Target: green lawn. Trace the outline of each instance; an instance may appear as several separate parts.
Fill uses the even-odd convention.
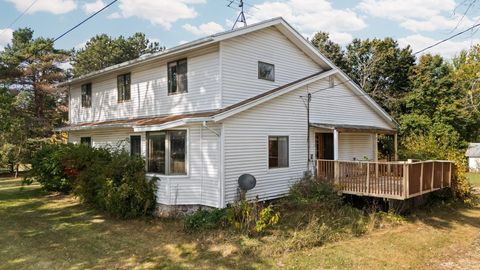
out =
[[[471,184],[474,184],[472,185],[476,186],[480,187],[480,173],[467,173],[467,176]]]
[[[20,189],[20,179],[0,178],[0,269],[234,269],[269,269],[273,268],[292,269],[449,269],[441,267],[465,263],[464,256],[470,252],[468,263],[478,266],[480,262],[480,252],[471,252],[480,248],[480,207],[466,208],[444,206],[431,211],[417,213],[408,218],[408,222],[402,225],[380,229],[360,237],[351,237],[344,240],[318,247],[297,251],[273,252],[280,243],[275,242],[275,232],[259,239],[243,237],[224,231],[195,234],[184,233],[181,221],[152,219],[123,221],[112,218],[81,204],[74,197],[43,193],[36,184]]]

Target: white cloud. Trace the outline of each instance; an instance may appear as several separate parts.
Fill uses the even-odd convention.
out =
[[[178,0],[174,1],[170,0],[157,0],[153,1],[149,0],[119,0],[119,12],[111,14],[108,18],[123,18],[136,17],[150,21],[153,25],[159,25],[168,30],[170,29],[173,23],[181,19],[190,19],[194,18],[198,15],[192,5],[206,3],[206,0]]]
[[[55,14],[64,14],[76,9],[77,5],[75,0],[39,0],[29,8],[32,2],[24,0],[6,0],[13,3],[18,11],[22,12],[28,8],[27,14],[32,14],[36,12],[47,12]]]
[[[9,43],[10,43],[13,37],[13,29],[7,28],[3,29],[0,29],[0,51],[3,51],[4,47]]]
[[[353,36],[352,35],[348,33],[330,32],[329,35],[330,40],[331,40],[341,45],[345,45],[349,43],[353,40]]]
[[[217,23],[213,22],[209,22],[207,23],[201,24],[197,26],[191,25],[192,24],[187,24],[183,25],[183,28],[188,31],[195,35],[200,36],[207,35],[211,35],[225,30],[223,26]]]
[[[398,22],[400,26],[406,29],[417,32],[423,31],[452,30],[456,27],[464,28],[473,25],[475,22],[466,16],[462,19],[462,14],[452,14],[457,5],[455,0],[362,0],[357,8],[369,15]]]
[[[96,12],[106,6],[103,0],[97,0],[94,2],[84,3],[82,7],[82,10],[87,14],[91,14]]]
[[[361,30],[367,26],[363,19],[351,9],[335,9],[328,0],[288,0],[286,1],[268,1],[264,3],[255,5],[248,10],[247,17],[247,22],[252,23],[276,17],[282,17],[292,24],[302,33],[309,36],[318,31],[324,31],[329,32],[334,40],[344,44],[352,39],[349,32]]]
[[[445,42],[422,53],[423,54],[430,53],[435,54],[439,54],[445,57],[449,58],[454,56],[459,53],[462,49],[466,49],[470,48],[474,44],[480,43],[480,39],[472,39],[470,40],[454,41],[450,40]],[[403,47],[409,45],[412,47],[413,53],[427,47],[439,41],[419,34],[415,34],[402,38],[398,39],[399,45]]]

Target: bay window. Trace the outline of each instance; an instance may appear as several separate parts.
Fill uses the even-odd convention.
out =
[[[170,131],[152,132],[148,133],[147,162],[148,172],[169,175],[186,175],[186,137],[187,133],[186,130],[172,130]]]

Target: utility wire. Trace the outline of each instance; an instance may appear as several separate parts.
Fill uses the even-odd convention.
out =
[[[114,0],[102,8],[86,18],[60,35],[52,40],[51,43],[52,44],[54,43],[68,34],[89,20],[118,1],[119,0]],[[36,53],[37,52],[41,51],[49,46],[51,44],[47,43],[49,44],[46,44],[39,49],[37,50],[28,57],[23,60],[24,61],[26,61],[32,58]]]
[[[480,23],[478,23],[462,31],[444,39],[437,42],[418,51],[412,54],[416,55],[427,50],[437,46],[445,42],[463,34],[478,27],[480,27]]]
[[[9,28],[13,26],[18,20],[26,14],[30,8],[39,0],[34,0],[22,13],[18,16],[5,28],[1,31],[0,30],[0,35]]]

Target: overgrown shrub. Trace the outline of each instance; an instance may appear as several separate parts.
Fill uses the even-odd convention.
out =
[[[37,151],[32,155],[31,162],[31,169],[23,182],[30,185],[35,180],[39,182],[45,190],[59,192],[67,193],[71,191],[73,187],[71,178],[69,178],[65,170],[63,162],[63,158],[66,152],[68,152],[71,145],[65,145],[65,146],[53,144],[45,144]]]
[[[149,214],[154,210],[156,203],[156,179],[147,180],[145,176],[145,165],[144,160],[138,157],[132,157],[126,152],[122,150],[99,148],[92,148],[85,145],[63,144],[59,145],[45,145],[33,155],[32,169],[26,181],[36,180],[47,190],[51,191],[72,192],[82,200],[121,218],[131,218]]]
[[[471,186],[467,179],[466,174],[468,170],[467,161],[465,157],[465,149],[461,148],[457,148],[460,146],[452,146],[452,143],[449,143],[448,134],[437,135],[430,133],[424,135],[423,134],[407,136],[403,141],[402,146],[401,157],[404,159],[409,158],[425,160],[450,160],[454,162],[455,167],[452,184],[452,192],[453,198],[458,199],[467,204],[473,204],[477,198],[471,192]]]
[[[204,230],[215,229],[223,227],[227,224],[227,209],[213,209],[211,210],[201,209],[186,217],[184,221],[184,226],[187,231],[195,231]]]
[[[265,206],[265,203],[259,202],[257,197],[255,201],[250,201],[243,199],[234,203],[227,208],[227,219],[230,225],[231,225],[237,230],[246,234],[258,234],[278,223],[280,218],[280,214],[274,210],[272,205]]]
[[[319,181],[314,177],[310,171],[306,171],[301,179],[291,186],[289,193],[289,199],[295,203],[306,204],[306,203],[319,202],[331,204],[338,205],[342,204],[342,198],[338,194],[333,183],[326,181]]]

